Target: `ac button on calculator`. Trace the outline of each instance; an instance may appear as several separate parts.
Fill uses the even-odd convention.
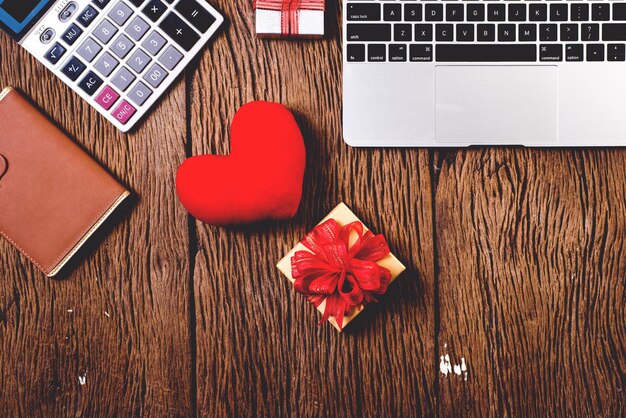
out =
[[[4,2],[0,1],[0,28],[37,58],[120,130],[126,132],[133,128],[164,93],[189,63],[202,49],[223,22],[223,17],[205,1],[183,0],[28,0],[21,2]],[[40,32],[31,30],[35,27],[42,28]]]

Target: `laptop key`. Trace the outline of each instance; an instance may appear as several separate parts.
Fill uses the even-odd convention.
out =
[[[626,41],[626,24],[618,23],[608,23],[606,24],[602,24],[602,41]]]
[[[498,42],[514,42],[516,38],[516,28],[514,24],[498,24]]]
[[[474,41],[474,25],[470,24],[458,24],[456,27],[456,40],[459,42],[470,42]]]
[[[581,24],[581,41],[599,41],[600,24]]]
[[[409,48],[409,56],[410,61],[415,62],[431,62],[433,59],[433,48],[431,44],[411,44]]]
[[[443,4],[430,3],[425,5],[425,21],[443,21],[443,17],[444,13],[443,8]]]
[[[571,21],[589,21],[589,4],[585,3],[572,3],[571,6]]]
[[[567,44],[565,50],[565,57],[566,61],[584,61],[584,48],[583,44]]]
[[[394,40],[399,41],[410,42],[412,39],[412,26],[409,24],[394,24]]]
[[[563,61],[563,55],[562,57],[563,52],[562,45],[558,44],[543,44],[539,46],[540,52],[540,61],[552,61],[550,62],[558,61]]]
[[[496,34],[495,33],[495,29],[496,29],[494,24],[477,24],[477,40],[480,42],[491,42],[495,41]]]
[[[587,61],[604,61],[604,45],[602,44],[587,44]]]
[[[608,21],[610,14],[610,4],[601,4],[595,3],[597,4],[592,4],[591,8],[592,20],[597,21]]]
[[[407,3],[409,4],[405,4],[404,15],[404,21],[410,22],[421,21],[423,17],[422,12],[422,4],[413,4]]]
[[[526,4],[520,3],[512,3],[508,5],[508,20],[518,22],[522,21],[526,21]]]
[[[530,3],[529,20],[532,21],[547,21],[547,5],[539,3]]]
[[[386,21],[401,21],[402,17],[401,4],[385,3],[383,6],[383,19]]]
[[[433,24],[415,24],[415,41],[433,41]]]
[[[347,12],[347,21],[381,21],[381,5],[378,3],[348,3]]]
[[[467,20],[471,22],[484,21],[485,19],[485,5],[480,3],[476,3],[472,4],[467,4]]]
[[[626,46],[623,44],[607,44],[607,61],[626,61]]]
[[[389,62],[402,62],[407,61],[407,46],[404,44],[389,44]]]
[[[365,44],[347,44],[347,62],[365,62]]]
[[[368,62],[386,62],[386,44],[369,44],[368,47]]]
[[[524,42],[535,42],[537,37],[537,24],[520,24],[518,30],[518,37],[519,41]]]
[[[436,41],[449,41],[447,42],[453,41],[454,28],[452,24],[437,24],[435,27]]]
[[[613,20],[616,21],[622,21],[626,20],[626,3],[621,2],[623,3],[613,3]]]
[[[541,24],[539,29],[540,37],[540,41],[556,41],[558,36],[557,33],[557,25],[555,24]]]
[[[363,24],[347,24],[347,37],[348,41],[375,42],[387,42],[391,41],[391,24],[379,24],[365,23]]]
[[[537,46],[528,44],[440,44],[436,45],[435,58],[437,62],[537,62]]]
[[[560,29],[560,41],[578,41],[578,24],[561,24]]]

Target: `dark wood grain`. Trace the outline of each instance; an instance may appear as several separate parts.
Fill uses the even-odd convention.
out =
[[[3,240],[0,245],[0,415],[17,416],[137,416],[192,415],[191,364],[189,339],[188,234],[186,213],[175,203],[173,183],[175,168],[185,157],[185,89],[183,81],[179,81],[136,134],[123,135],[3,34],[0,40],[0,84],[17,86],[74,139],[138,195],[134,205],[124,208],[107,231],[92,241],[81,262],[60,280],[46,279]],[[79,377],[85,377],[85,385],[80,384]]]
[[[486,149],[438,154],[439,173],[436,186],[436,225],[440,323],[439,343],[440,355],[449,354],[452,364],[460,364],[462,357],[466,359],[469,374],[440,376],[440,399],[442,415],[499,416],[624,416],[626,372],[626,295],[624,288],[626,273],[626,180],[624,176],[626,152],[619,150],[554,150]]]
[[[432,415],[435,409],[434,388],[434,279],[431,213],[431,193],[427,151],[376,150],[352,150],[341,140],[341,60],[339,36],[334,29],[324,41],[302,41],[258,40],[253,34],[253,15],[249,2],[215,1],[237,31],[229,30],[213,44],[212,53],[203,59],[192,84],[191,114],[193,154],[214,153],[227,155],[229,148],[228,124],[238,107],[252,100],[269,100],[287,105],[296,115],[306,139],[308,166],[301,209],[293,221],[236,229],[218,229],[196,223],[198,242],[194,272],[194,295],[196,310],[198,411],[204,416],[311,416]],[[318,314],[278,271],[274,264],[314,225],[341,201],[345,201],[373,230],[386,234],[399,258],[407,263],[410,271],[395,283],[379,306],[371,306],[343,336],[327,325],[317,328]],[[330,27],[338,28],[339,11],[332,5]],[[396,222],[399,217],[409,222]]]
[[[228,19],[223,29],[132,135],[121,134],[6,36],[0,34],[0,84],[19,87],[75,140],[137,195],[96,238],[59,281],[46,279],[3,240],[0,249],[0,416],[608,416],[625,416],[626,356],[626,150],[532,150],[496,147],[466,150],[353,149],[341,142],[341,81],[340,2],[328,2],[326,38],[314,41],[257,40],[250,1],[216,0],[211,1]],[[253,99],[283,103],[294,112],[304,134],[308,154],[302,206],[294,220],[231,228],[214,228],[192,220],[175,198],[174,172],[187,155],[229,154],[229,124],[238,108]],[[386,235],[395,253],[409,268],[377,305],[372,305],[341,335],[328,325],[317,328],[318,314],[275,268],[276,262],[315,224],[342,200],[371,228]],[[440,373],[439,362],[447,353],[453,367],[465,360],[467,371]]]

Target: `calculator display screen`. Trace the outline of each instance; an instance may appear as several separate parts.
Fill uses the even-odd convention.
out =
[[[53,4],[53,0],[0,0],[0,28],[16,39],[20,40],[37,21],[49,8]]]

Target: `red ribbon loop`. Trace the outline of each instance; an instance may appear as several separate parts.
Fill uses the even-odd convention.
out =
[[[265,10],[281,11],[281,34],[286,35],[299,35],[299,11],[304,10],[325,11],[325,0],[253,0],[253,6],[254,10],[260,9]]]
[[[391,271],[375,263],[388,255],[390,251],[384,236],[365,231],[362,223],[357,221],[342,227],[333,219],[329,219],[312,230],[301,242],[309,251],[297,251],[291,259],[295,290],[305,295],[312,304],[317,308],[325,299],[326,303],[320,325],[331,316],[335,317],[340,328],[342,328],[344,315],[351,313],[354,308],[376,300],[374,296],[385,293],[391,280]],[[354,232],[356,239],[351,243]]]

